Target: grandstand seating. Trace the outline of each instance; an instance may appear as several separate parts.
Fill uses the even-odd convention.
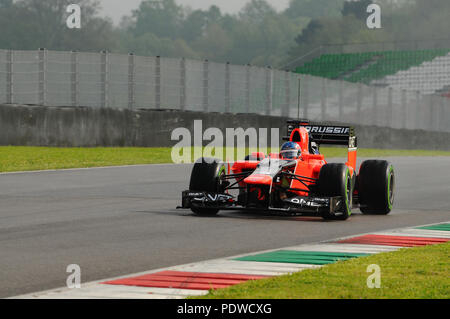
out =
[[[445,94],[444,88],[450,86],[450,53],[445,56],[436,58],[431,61],[424,62],[421,65],[412,67],[407,70],[403,70],[379,80],[373,81],[372,84],[387,86],[397,89],[403,89],[419,91],[423,94],[431,94],[442,91]]]
[[[297,73],[314,75],[315,76],[344,80],[351,82],[361,82],[367,84],[393,87],[401,89],[418,90],[425,94],[430,94],[440,90],[450,84],[450,49],[437,49],[435,50],[405,51],[388,51],[359,53],[337,54],[325,54],[302,66],[296,69]]]

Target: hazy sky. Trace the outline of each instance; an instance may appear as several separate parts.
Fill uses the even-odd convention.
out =
[[[213,5],[219,6],[223,12],[230,13],[237,13],[249,0],[176,0],[177,3],[183,5],[188,5],[195,9],[206,9]],[[100,0],[103,7],[102,15],[108,16],[112,18],[117,24],[123,15],[128,15],[132,10],[137,8],[142,0]],[[290,0],[267,0],[272,6],[279,10],[286,8]]]

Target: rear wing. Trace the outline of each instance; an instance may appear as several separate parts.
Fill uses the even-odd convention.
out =
[[[340,126],[322,125],[311,124],[308,120],[291,120],[287,122],[287,136],[282,139],[288,141],[289,141],[293,131],[298,128],[305,127],[308,131],[310,135],[311,140],[319,145],[340,145],[347,146],[351,149],[357,148],[357,138],[353,127]]]

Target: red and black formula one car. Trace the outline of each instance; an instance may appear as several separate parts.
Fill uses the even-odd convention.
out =
[[[386,161],[372,160],[363,162],[358,173],[356,168],[357,156],[357,140],[353,128],[312,124],[307,121],[288,121],[288,142],[283,145],[279,154],[254,153],[242,161],[236,161],[232,167],[218,160],[203,158],[195,163],[191,176],[189,189],[182,194],[182,208],[192,210],[196,215],[209,216],[215,215],[221,210],[244,210],[276,212],[291,215],[321,216],[325,219],[346,220],[351,214],[353,208],[358,206],[363,213],[386,215],[392,210],[394,199],[394,167]],[[341,164],[327,163],[323,155],[319,154],[319,145],[348,145],[348,161]]]

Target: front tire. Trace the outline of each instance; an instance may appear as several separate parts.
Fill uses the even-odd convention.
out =
[[[196,162],[194,166],[191,174],[190,185],[189,190],[196,192],[204,192],[219,193],[223,191],[221,184],[221,177],[225,172],[225,165],[216,159],[206,158],[201,158]],[[215,216],[220,211],[217,209],[203,208],[193,207],[191,209],[193,213],[199,216]]]
[[[386,215],[392,211],[394,200],[395,174],[393,166],[389,162],[380,160],[370,160],[364,162],[361,166],[358,178],[358,189],[359,199],[361,206],[360,210],[363,214]]]
[[[351,216],[352,208],[352,204],[353,184],[351,175],[348,167],[343,164],[327,164],[322,167],[319,176],[319,191],[321,196],[334,197],[341,196],[344,200],[339,211],[336,214],[328,213],[323,214],[322,217],[327,220],[333,219],[340,220],[346,220]]]

